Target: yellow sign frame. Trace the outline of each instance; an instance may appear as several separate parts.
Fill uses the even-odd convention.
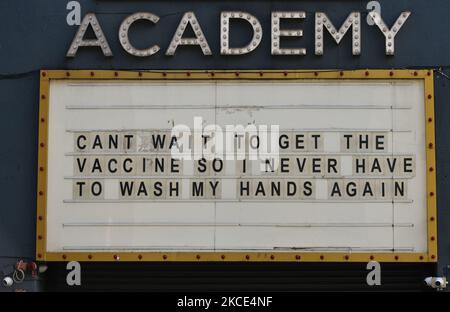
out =
[[[227,262],[235,261],[248,262],[256,261],[277,262],[366,262],[374,260],[380,262],[437,262],[437,221],[436,188],[435,135],[434,90],[433,70],[390,70],[369,69],[348,71],[330,70],[251,70],[239,71],[235,70],[181,71],[125,71],[103,70],[40,70],[39,119],[38,170],[36,249],[36,260],[41,261],[129,261],[133,262],[148,261],[179,261],[200,262],[204,261]],[[426,253],[410,253],[394,252],[390,253],[314,252],[168,252],[46,252],[46,236],[47,222],[46,218],[47,192],[48,120],[50,88],[50,80],[77,80],[81,79],[96,80],[268,80],[336,79],[347,80],[351,79],[366,80],[382,79],[386,80],[411,79],[423,80],[425,113],[427,180],[427,243],[428,248]]]

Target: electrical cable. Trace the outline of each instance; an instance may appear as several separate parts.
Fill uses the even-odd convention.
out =
[[[353,68],[327,69],[323,70],[319,69],[312,69],[298,70],[294,68],[284,69],[272,69],[268,68],[250,69],[221,69],[217,70],[213,69],[150,69],[127,69],[113,68],[115,70],[122,71],[134,72],[138,71],[142,72],[165,73],[170,70],[183,72],[191,70],[200,71],[219,73],[228,73],[234,71],[245,70],[264,71],[266,70],[275,73],[283,73],[287,70],[294,70],[298,73],[311,73],[312,71],[329,72],[336,72],[345,71],[360,70],[369,69],[367,70],[376,69],[383,69],[387,70],[392,69],[392,70],[401,69],[411,70],[416,69],[432,69],[449,79],[450,77],[443,72],[443,70],[450,69],[450,65],[448,66],[416,66],[397,68]],[[21,78],[29,75],[34,73],[38,73],[41,69],[36,69],[17,73],[0,73],[0,79],[10,79]],[[60,70],[90,70],[88,69],[79,68],[75,69],[71,68],[57,68]],[[114,70],[113,69],[106,69],[100,68],[97,70]]]

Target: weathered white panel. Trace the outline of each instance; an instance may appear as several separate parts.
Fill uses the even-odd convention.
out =
[[[420,81],[339,81],[335,80],[269,81],[215,81],[211,82],[175,81],[66,81],[51,81],[50,92],[47,215],[47,251],[77,250],[248,250],[297,249],[330,251],[411,252],[423,252],[427,250],[425,185],[426,169],[423,95],[423,87]],[[140,168],[139,173],[103,174],[78,173],[75,180],[75,158],[81,154],[75,147],[74,134],[80,131],[93,134],[105,131],[121,133],[169,130],[179,123],[193,128],[195,117],[202,117],[204,124],[231,125],[278,125],[282,133],[311,133],[321,134],[324,139],[317,151],[289,149],[282,152],[295,165],[296,157],[338,158],[339,174],[312,174],[312,164],[308,163],[304,173],[298,173],[293,165],[288,173],[260,173],[258,160],[247,164],[247,173],[242,173],[242,165],[226,160],[224,171],[216,174],[210,169],[204,173],[196,173],[193,161],[185,162],[178,174],[160,173],[156,176],[146,176]],[[346,181],[371,182],[378,188],[383,180],[397,178],[407,180],[406,195],[395,201],[380,197],[380,190],[370,199],[344,194],[339,199],[329,199],[330,183],[336,181],[342,182]],[[272,181],[314,181],[314,196],[297,195],[290,197],[284,193],[278,198],[255,194],[239,199],[237,183],[244,179],[256,188],[260,180],[267,189]],[[355,155],[372,160],[377,157],[412,155],[414,174],[397,176],[400,171],[380,176],[375,173],[353,175]],[[160,182],[167,193],[167,181],[181,181],[181,195],[175,198],[150,196],[145,201],[134,195],[122,201],[118,184],[126,180]],[[343,151],[342,133],[361,134],[381,133],[386,135],[386,150],[374,151],[372,142],[368,150],[354,143],[351,150]],[[82,202],[75,195],[74,182],[78,180],[103,182],[104,194],[98,198],[88,196]],[[99,151],[97,156],[107,153],[109,157],[138,159],[145,152],[127,151]],[[192,180],[205,182],[204,196],[197,198],[192,195]],[[219,181],[220,188],[214,199],[208,182]],[[83,156],[94,157],[93,151],[84,151]],[[169,157],[162,151],[157,151],[161,157]]]

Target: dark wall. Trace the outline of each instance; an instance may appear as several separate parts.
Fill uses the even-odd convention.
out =
[[[365,263],[232,263],[225,265],[221,263],[83,263],[81,285],[74,287],[67,286],[65,277],[66,273],[65,263],[54,263],[46,274],[46,289],[52,291],[167,291],[183,292],[187,290],[194,291],[216,291],[220,292],[231,291],[328,291],[332,290],[349,291],[424,291],[431,290],[423,282],[423,278],[432,274],[432,266],[414,263],[390,264],[384,263],[381,268],[382,283],[378,286],[367,286],[366,281],[367,272]]]
[[[391,26],[402,11],[411,10],[412,14],[396,37],[396,57],[386,57],[384,53],[384,38],[378,28],[362,23],[362,56],[351,56],[351,39],[347,34],[338,47],[329,39],[325,41],[325,52],[323,57],[313,55],[314,11],[325,11],[334,22],[335,26],[340,25],[351,11],[356,10],[365,13],[367,1],[352,0],[278,1],[224,0],[160,1],[80,0],[83,15],[89,12],[96,13],[115,56],[106,60],[97,49],[83,49],[75,59],[67,59],[65,55],[77,28],[66,24],[66,1],[38,0],[1,0],[0,5],[3,27],[1,27],[0,66],[2,73],[19,73],[45,68],[157,69],[166,68],[232,68],[390,68],[425,67],[446,66],[450,61],[450,38],[444,35],[445,30],[450,28],[450,19],[446,16],[450,9],[450,2],[443,0],[381,0],[382,15],[387,24]],[[255,52],[242,56],[219,56],[219,13],[224,10],[243,10],[255,15],[262,23],[264,34],[262,43]],[[304,10],[307,15],[305,21],[296,23],[304,30],[304,37],[295,43],[306,48],[308,55],[303,57],[297,56],[270,56],[270,12],[274,10]],[[204,57],[198,47],[186,47],[179,49],[174,57],[165,56],[164,52],[173,35],[182,15],[185,11],[194,11],[209,42],[214,56]],[[158,54],[148,58],[138,58],[128,55],[120,46],[117,33],[120,24],[127,15],[139,11],[149,11],[161,17],[157,25],[145,24],[133,26],[132,40],[144,45],[158,43],[162,49]],[[235,33],[244,40],[249,33],[244,25],[238,25]]]
[[[39,69],[264,69],[348,69],[371,68],[435,68],[436,106],[439,249],[438,275],[450,262],[450,248],[449,169],[449,150],[450,136],[446,120],[450,113],[448,106],[450,98],[448,68],[450,64],[450,37],[444,32],[450,28],[450,0],[380,0],[384,20],[391,25],[402,11],[409,10],[413,13],[396,37],[396,55],[387,57],[384,53],[384,38],[376,26],[367,26],[363,13],[362,42],[362,56],[352,56],[350,35],[346,35],[338,47],[330,38],[326,38],[324,56],[314,56],[313,36],[314,11],[325,11],[334,22],[335,26],[340,25],[352,10],[366,12],[367,1],[350,0],[268,1],[233,0],[210,1],[108,1],[80,0],[83,15],[95,11],[115,56],[105,59],[98,48],[81,48],[76,58],[68,59],[65,55],[78,26],[68,26],[66,22],[66,1],[44,0],[0,0],[0,101],[2,119],[0,126],[1,139],[0,160],[0,263],[16,258],[34,258],[35,248],[37,133]],[[264,34],[263,41],[254,52],[241,56],[219,56],[219,13],[224,10],[243,10],[255,15],[262,23]],[[307,18],[298,24],[304,31],[304,37],[289,43],[307,49],[307,56],[270,56],[270,12],[276,10],[306,10]],[[201,25],[213,52],[213,56],[203,56],[198,47],[180,47],[175,56],[170,57],[163,55],[184,11],[194,11]],[[160,16],[158,25],[136,24],[131,39],[143,46],[158,43],[162,50],[150,58],[138,58],[127,55],[118,42],[118,29],[121,22],[127,15],[139,11],[149,11]],[[245,25],[237,25],[231,34],[237,44],[251,35]]]

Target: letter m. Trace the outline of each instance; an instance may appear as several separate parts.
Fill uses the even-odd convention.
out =
[[[315,16],[315,55],[323,55],[324,48],[323,39],[323,30],[324,26],[338,45],[351,26],[352,30],[352,51],[353,55],[360,55],[361,49],[361,20],[359,12],[351,12],[345,21],[342,25],[339,30],[337,30],[327,15],[323,12],[317,12]]]

